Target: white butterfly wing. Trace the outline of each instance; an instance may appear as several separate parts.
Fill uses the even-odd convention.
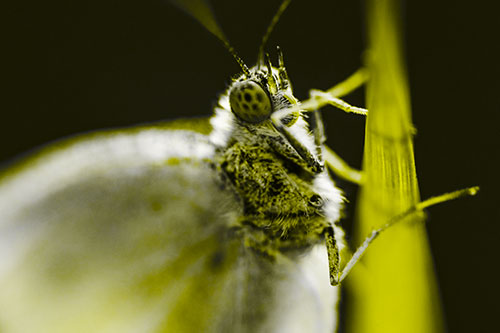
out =
[[[209,163],[215,151],[207,136],[189,131],[153,129],[103,134],[65,144],[28,162],[4,176],[0,183],[0,331],[4,332],[236,332],[264,331],[275,332],[330,332],[334,324],[336,289],[329,286],[325,249],[315,249],[295,263],[284,259],[273,263],[245,247],[242,240],[228,229],[241,214],[241,209],[232,192],[220,188],[215,170]]]

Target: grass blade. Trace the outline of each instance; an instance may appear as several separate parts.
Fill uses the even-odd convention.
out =
[[[367,10],[369,45],[366,63],[370,78],[367,87],[367,103],[369,114],[367,118],[363,167],[364,180],[358,204],[357,236],[360,241],[374,229],[381,226],[396,215],[416,205],[420,200],[414,157],[410,105],[406,74],[402,55],[398,21],[399,5],[395,0],[369,0]],[[382,239],[373,244],[359,266],[354,268],[351,279],[347,280],[353,294],[353,300],[350,305],[347,327],[349,332],[385,332],[438,332],[443,330],[440,305],[424,223],[416,223],[424,218],[423,213],[407,217],[412,220],[390,228]]]

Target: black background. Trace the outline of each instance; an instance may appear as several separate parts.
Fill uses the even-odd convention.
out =
[[[208,116],[219,92],[225,89],[230,77],[238,72],[238,67],[220,43],[199,24],[164,0],[128,1],[109,0],[91,1],[27,1],[14,2],[2,10],[6,17],[3,42],[2,79],[4,83],[1,112],[0,159],[4,165],[35,147],[72,134],[99,129],[119,127],[181,117]],[[414,123],[418,130],[415,140],[417,169],[422,198],[477,184],[483,188],[478,196],[440,205],[429,210],[428,229],[442,296],[447,325],[450,332],[492,332],[498,327],[499,301],[498,249],[500,240],[500,212],[496,172],[499,165],[500,64],[498,11],[478,1],[424,1],[406,1],[403,15],[406,55],[411,91]],[[285,60],[297,97],[306,99],[309,88],[326,89],[345,78],[361,65],[366,39],[362,1],[305,1],[295,0],[290,6],[272,35],[268,49],[275,56],[274,46],[279,44],[285,52]],[[250,66],[255,60],[259,42],[280,1],[255,1],[212,0],[218,21],[241,56]],[[362,118],[326,108],[324,114],[328,128],[329,144],[353,166],[361,167],[364,122]],[[354,105],[363,106],[363,90],[345,98]],[[356,186],[341,182],[351,202],[355,202]]]

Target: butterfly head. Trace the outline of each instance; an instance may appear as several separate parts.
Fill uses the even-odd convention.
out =
[[[283,56],[278,47],[279,60],[279,64],[278,68],[272,66],[268,56],[266,56],[266,60],[265,67],[260,64],[250,69],[249,72],[242,75],[234,81],[229,90],[229,101],[232,112],[238,119],[246,123],[255,124],[268,120],[273,112],[289,107],[298,103],[297,99],[293,95],[290,82],[283,61]],[[284,125],[290,126],[294,117],[289,117],[284,120]]]

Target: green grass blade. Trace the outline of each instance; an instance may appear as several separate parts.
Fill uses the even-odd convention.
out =
[[[402,58],[398,19],[399,7],[396,0],[371,0],[367,3],[369,47],[366,66],[370,77],[367,87],[367,103],[369,114],[367,118],[363,167],[364,180],[357,209],[358,213],[357,237],[361,240],[375,228],[380,227],[393,217],[415,205],[420,201],[414,158],[410,104],[405,68]],[[423,213],[407,217],[413,220],[396,225],[387,230],[382,238],[372,245],[359,265],[353,269],[351,278],[346,279],[352,289],[353,299],[350,305],[347,327],[349,332],[364,333],[389,332],[438,332],[443,329],[440,305],[424,223],[411,223],[423,220]]]

